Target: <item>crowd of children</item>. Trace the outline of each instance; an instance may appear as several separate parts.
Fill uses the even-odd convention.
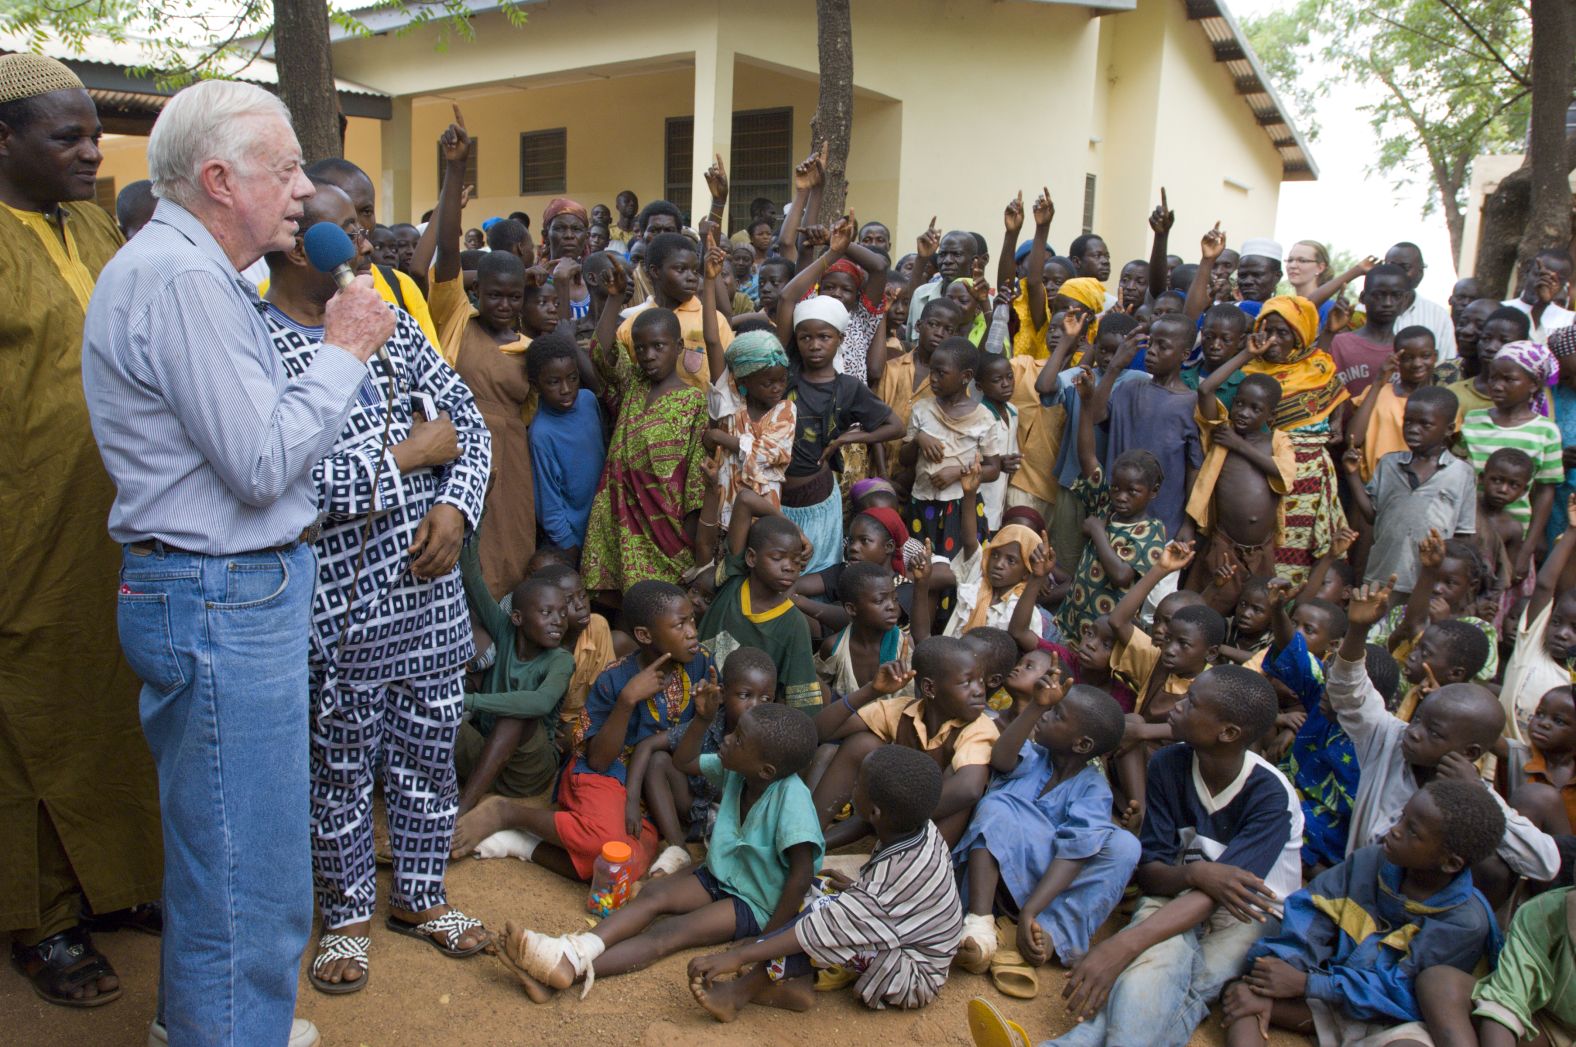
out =
[[[925,1006],[950,976],[985,975],[1002,994],[1033,999],[1049,966],[1074,1027],[1054,1044],[1182,1044],[1217,1006],[1230,1044],[1264,1043],[1273,1025],[1332,1044],[1574,1042],[1576,899],[1570,893],[1576,812],[1576,720],[1568,662],[1576,652],[1576,480],[1576,330],[1533,323],[1568,294],[1570,258],[1545,251],[1509,303],[1462,292],[1440,330],[1417,308],[1421,258],[1409,243],[1336,275],[1322,245],[1249,240],[1232,252],[1218,222],[1202,236],[1196,265],[1167,252],[1175,217],[1164,200],[1150,217],[1154,254],[1113,269],[1103,240],[1087,231],[1054,253],[1050,194],[1008,201],[995,269],[986,235],[928,227],[902,256],[893,230],[843,214],[817,225],[825,157],[798,164],[785,217],[763,207],[729,240],[721,223],[729,188],[720,159],[706,175],[712,208],[691,223],[670,203],[550,206],[538,254],[522,221],[489,222],[486,253],[457,221],[467,139],[458,125],[445,132],[430,295],[445,357],[474,389],[494,441],[492,491],[462,561],[478,644],[457,760],[465,785],[453,855],[513,856],[585,882],[610,844],[644,888],[590,931],[508,925],[496,948],[533,1001],[703,945],[727,948],[689,962],[690,989],[703,1009],[728,1022],[752,1003],[801,1010],[847,984],[872,1008]],[[1026,1033],[981,997],[968,1014],[979,1044],[1027,1044]],[[855,878],[822,867],[832,850],[874,848]]]

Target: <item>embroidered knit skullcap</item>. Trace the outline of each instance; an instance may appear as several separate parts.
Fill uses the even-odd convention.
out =
[[[0,104],[22,100],[57,91],[84,89],[84,85],[78,76],[62,63],[46,56],[29,53],[17,53],[0,56]]]

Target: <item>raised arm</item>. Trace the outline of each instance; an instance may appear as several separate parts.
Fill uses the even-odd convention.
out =
[[[905,292],[911,297],[929,278],[929,270],[939,246],[940,234],[936,224],[936,216],[932,216],[926,231],[916,241],[916,261],[911,271]],[[911,329],[920,318],[911,315],[910,320]]]
[[[1149,216],[1149,225],[1153,232],[1152,247],[1149,263],[1149,293],[1151,302],[1169,289],[1169,277],[1166,261],[1169,233],[1174,225],[1175,215],[1168,207],[1166,191],[1162,186],[1160,203]]]
[[[998,268],[995,280],[997,288],[1002,287],[1017,276],[1015,258],[1018,238],[1024,224],[1023,192],[1019,190],[1015,198],[1006,205],[1004,212],[1004,238],[1001,251],[998,257]]]
[[[1354,280],[1367,274],[1380,260],[1375,256],[1367,256],[1345,272],[1316,288],[1306,297],[1316,306],[1320,306],[1333,297]]]
[[[1058,378],[1079,345],[1083,344],[1084,334],[1093,317],[1079,312],[1069,311],[1064,313],[1056,343],[1036,379],[1036,392],[1043,398],[1054,395],[1058,388]]]
[[[1206,420],[1216,420],[1224,414],[1218,399],[1218,391],[1232,376],[1250,361],[1261,358],[1267,353],[1268,344],[1262,335],[1249,335],[1243,349],[1201,381],[1197,393],[1199,412]]]
[[[998,774],[1009,774],[1018,766],[1023,745],[1027,742],[1042,715],[1062,700],[1070,683],[1058,662],[1048,674],[1036,682],[1032,699],[1001,733],[992,748],[991,769]]]
[[[436,283],[455,279],[461,275],[462,205],[465,172],[471,144],[459,106],[453,105],[454,122],[440,136],[439,143],[444,163],[444,176],[432,223],[434,234],[434,256],[432,279]]]
[[[1444,540],[1437,529],[1432,529],[1419,543],[1419,571],[1411,593],[1407,600],[1401,621],[1389,638],[1388,647],[1392,652],[1404,642],[1415,640],[1428,625],[1430,617],[1430,606],[1438,570],[1444,559]]]
[[[779,296],[777,328],[786,341],[792,338],[794,306],[819,282],[833,262],[847,254],[852,242],[854,232],[848,215],[839,218],[832,226],[829,232],[830,237],[828,250],[803,267],[782,289]]]
[[[1048,314],[1044,280],[1044,266],[1049,226],[1054,216],[1054,208],[1048,188],[1042,188],[1042,193],[1033,203],[1033,214],[1035,225],[1028,262],[1028,270],[1024,277],[1022,291],[1027,297],[1031,322],[1035,331],[1039,331],[1047,322]]]
[[[1204,234],[1201,241],[1201,260],[1189,288],[1184,308],[1185,313],[1189,320],[1196,321],[1210,304],[1210,278],[1214,263],[1226,248],[1226,237],[1217,221],[1212,229]]]
[[[1047,534],[1042,531],[1040,543],[1028,557],[1029,577],[1025,580],[1024,590],[1017,602],[1007,628],[1022,651],[1027,652],[1037,650],[1039,643],[1039,636],[1031,626],[1034,616],[1040,612],[1037,605],[1042,592],[1053,573],[1055,565],[1055,556]]]
[[[1572,562],[1572,551],[1576,546],[1576,494],[1567,499],[1565,509],[1567,516],[1567,529],[1556,542],[1536,576],[1535,588],[1525,613],[1527,622],[1535,621],[1549,604],[1557,590],[1570,585],[1572,580],[1565,577],[1568,565]]]
[[[1134,627],[1133,622],[1148,596],[1163,578],[1186,567],[1193,558],[1193,543],[1173,542],[1167,544],[1154,564],[1135,585],[1128,590],[1109,615],[1109,623],[1120,641],[1127,644],[1131,639]]]
[[[1140,351],[1148,346],[1148,337],[1142,328],[1135,328],[1125,339],[1102,377],[1093,397],[1084,409],[1091,412],[1095,423],[1102,423],[1108,418],[1110,398],[1117,380]]]
[[[702,330],[711,381],[717,382],[726,370],[726,362],[720,336],[717,305],[717,289],[723,266],[728,264],[727,254],[717,244],[709,233],[706,240],[701,293],[702,315]]]

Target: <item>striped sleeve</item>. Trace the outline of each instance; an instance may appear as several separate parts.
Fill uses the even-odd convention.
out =
[[[962,909],[947,849],[934,825],[928,822],[924,830],[879,852],[865,868],[859,880],[846,891],[821,900],[795,924],[795,934],[808,956],[820,966],[846,965],[863,970],[855,990],[870,1008],[916,1008],[932,1001],[944,982],[962,934]]]

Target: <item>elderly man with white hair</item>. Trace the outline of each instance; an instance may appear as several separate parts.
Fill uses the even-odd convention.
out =
[[[291,378],[275,350],[254,289],[239,273],[267,252],[293,249],[310,185],[286,110],[274,96],[252,85],[215,81],[186,88],[167,103],[148,140],[148,162],[158,204],[152,219],[102,271],[86,316],[82,372],[94,434],[116,490],[108,531],[124,548],[117,609],[121,646],[142,682],[139,713],[158,771],[165,852],[162,1012],[149,1042],[270,1047],[316,1044],[317,1030],[293,1017],[300,958],[310,932],[312,892],[308,811],[308,651],[318,499],[311,472],[341,431],[368,374],[366,362],[394,331],[395,317],[363,276],[325,304],[322,339],[309,367]]]

